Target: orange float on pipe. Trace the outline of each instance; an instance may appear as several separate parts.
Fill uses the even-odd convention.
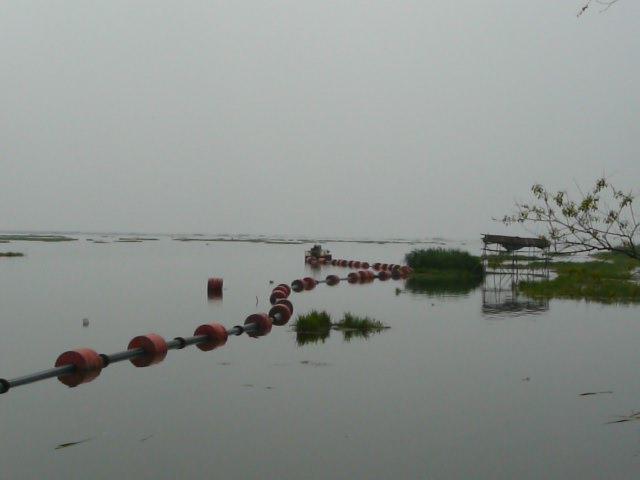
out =
[[[277,300],[287,298],[287,297],[286,293],[282,290],[277,289],[272,292],[272,293],[270,297],[270,303],[273,305],[277,303]]]
[[[366,261],[361,263],[361,268],[365,269],[369,269],[370,268],[370,264]]]
[[[386,271],[382,270],[384,271],[380,271],[378,275],[379,280],[384,281],[388,280],[390,278],[390,274]]]
[[[127,349],[131,350],[134,349],[141,348],[145,351],[145,355],[139,357],[131,358],[130,361],[135,367],[145,367],[159,363],[165,359],[168,351],[166,341],[160,336],[151,332],[150,334],[138,336],[132,339],[129,343]]]
[[[260,313],[256,314],[253,314],[247,317],[244,323],[245,327],[251,324],[255,325],[255,329],[246,332],[248,335],[254,338],[267,335],[271,331],[272,327],[272,321],[266,313]]]
[[[275,304],[269,311],[268,315],[272,320],[272,324],[279,326],[285,325],[289,320],[292,315],[292,313],[287,305],[281,304]]]
[[[57,358],[54,366],[59,367],[67,365],[75,365],[76,371],[72,373],[59,376],[58,380],[62,383],[70,387],[75,387],[81,384],[90,382],[98,377],[104,366],[104,362],[97,352],[91,349],[85,348],[69,351],[63,353]]]
[[[208,341],[196,344],[197,348],[203,351],[210,351],[221,346],[225,345],[228,338],[228,334],[226,328],[222,325],[218,323],[213,323],[209,324],[204,324],[199,326],[194,332],[194,336],[207,335]]]
[[[353,284],[358,282],[360,278],[359,274],[356,272],[350,272],[347,276],[347,281],[352,284]]]
[[[287,306],[292,314],[293,314],[294,310],[293,304],[287,299],[280,299],[275,303],[278,304],[282,304]]]
[[[328,275],[326,278],[326,284],[330,286],[334,286],[338,284],[340,282],[340,278],[336,275]]]
[[[274,288],[279,288],[283,289],[287,292],[287,296],[289,296],[291,292],[291,288],[286,284],[282,283],[278,285]]]
[[[291,287],[294,292],[301,292],[303,289],[304,291],[304,284],[302,280],[301,279],[297,279],[293,281],[292,280]]]
[[[304,287],[305,290],[312,290],[315,288],[316,284],[316,280],[310,277],[304,277],[302,280]]]

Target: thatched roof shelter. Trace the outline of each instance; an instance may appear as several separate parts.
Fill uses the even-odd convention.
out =
[[[482,240],[485,245],[492,244],[498,244],[508,251],[515,251],[527,247],[536,248],[544,250],[550,248],[550,242],[544,238],[531,238],[512,236],[484,234]]]

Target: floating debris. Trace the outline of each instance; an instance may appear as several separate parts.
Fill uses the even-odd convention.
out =
[[[82,321],[82,326],[84,327],[88,327],[89,325],[89,319],[87,318],[83,318]]]
[[[613,394],[613,391],[598,391],[594,392],[587,392],[579,394],[579,396],[589,396],[601,394]]]
[[[60,444],[55,447],[55,450],[58,450],[66,448],[87,442],[94,439],[94,437],[88,437],[90,438],[83,439],[78,441],[65,443]]]
[[[640,420],[640,412],[632,412],[630,415],[626,416],[618,416],[618,419],[607,422],[604,424],[614,424],[627,422],[635,420]]]

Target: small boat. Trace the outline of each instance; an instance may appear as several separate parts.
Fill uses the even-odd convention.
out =
[[[332,261],[332,256],[330,250],[324,250],[321,245],[315,244],[311,249],[305,252],[305,262],[308,263],[318,262],[322,263]]]

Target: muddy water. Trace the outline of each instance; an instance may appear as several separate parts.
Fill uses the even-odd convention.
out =
[[[640,431],[636,422],[606,423],[640,409],[640,377],[638,373],[640,318],[637,309],[566,301],[536,302],[516,295],[503,280],[483,285],[412,285],[391,281],[358,286],[320,287],[291,297],[297,312],[323,308],[337,318],[347,311],[380,319],[392,328],[369,338],[347,341],[336,331],[322,342],[299,346],[290,327],[277,327],[265,338],[232,337],[224,348],[206,353],[193,348],[170,352],[165,362],[142,370],[124,362],[108,368],[92,383],[71,389],[54,379],[15,389],[0,397],[0,478],[193,478],[212,477],[252,479],[385,478],[634,478],[640,464]],[[166,236],[150,242],[97,244],[81,238],[75,243],[14,242],[2,245],[3,250],[24,251],[25,258],[0,259],[0,377],[9,378],[50,366],[61,351],[84,345],[106,353],[121,350],[136,334],[156,332],[168,338],[190,335],[198,324],[215,320],[232,327],[251,313],[268,309],[269,280],[278,283],[311,274],[319,277],[347,270],[333,268],[311,271],[302,264],[304,245],[219,242],[177,242]],[[337,257],[398,263],[412,245],[336,243],[327,245]],[[209,275],[225,277],[224,299],[216,302],[207,301],[204,286]]]

